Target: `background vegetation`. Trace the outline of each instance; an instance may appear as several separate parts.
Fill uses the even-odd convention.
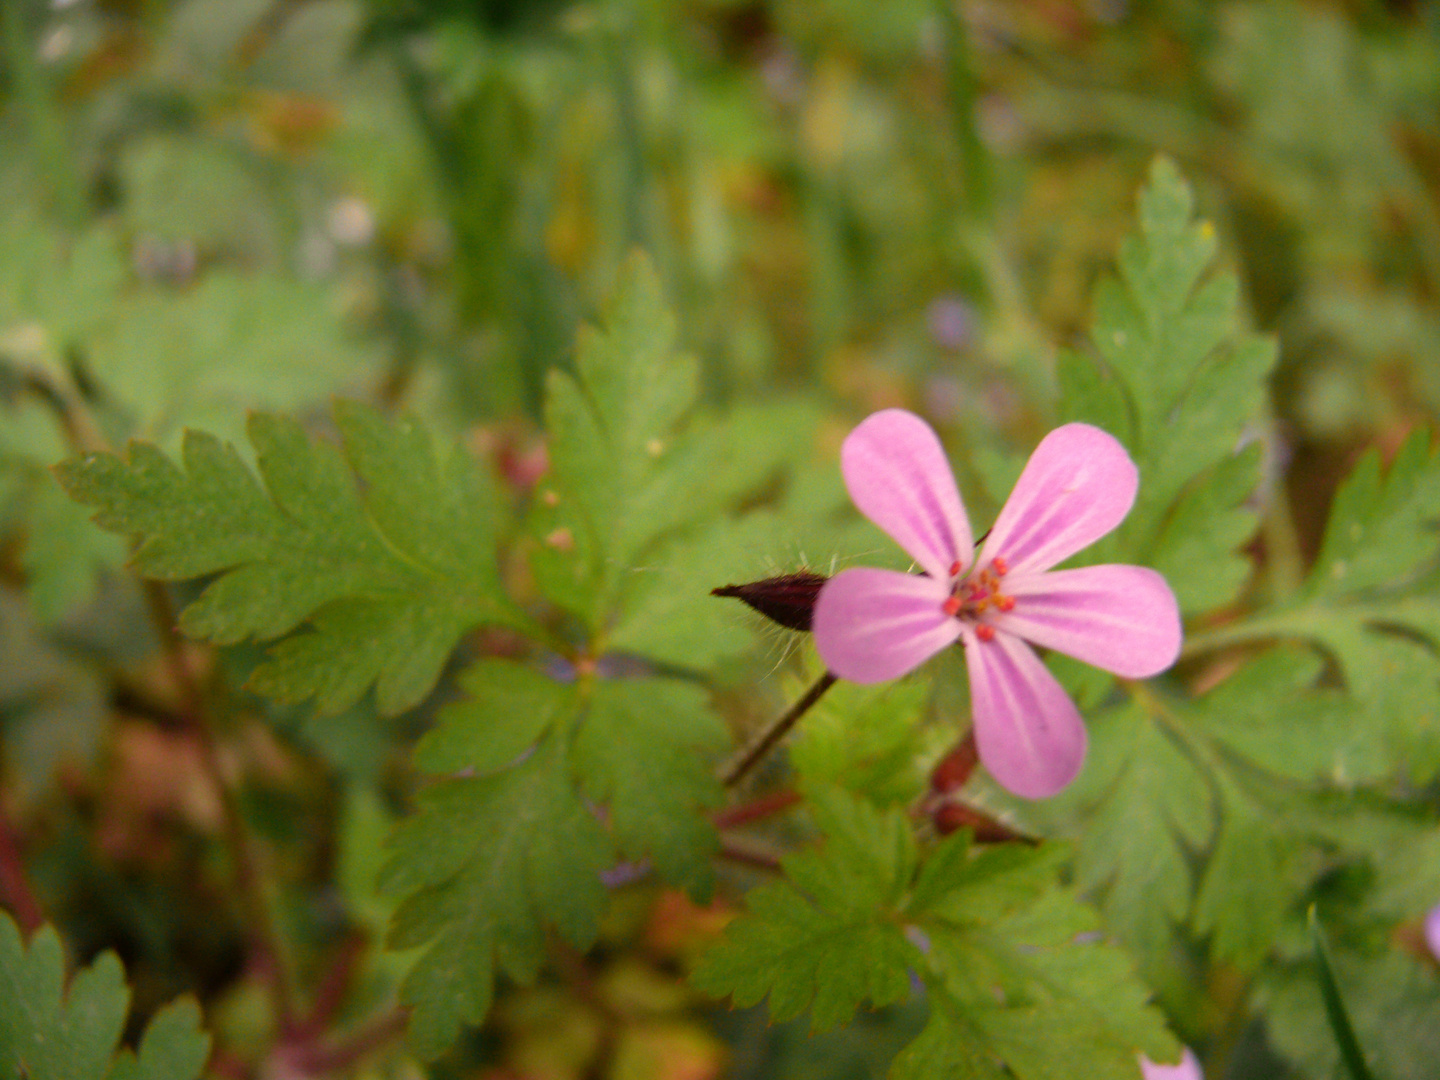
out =
[[[1303,923],[1311,903],[1330,927],[1338,975],[1377,1076],[1432,1078],[1440,1049],[1440,977],[1417,928],[1440,891],[1440,678],[1434,529],[1440,493],[1428,432],[1440,407],[1440,7],[1417,0],[1190,0],[566,2],[562,0],[3,0],[0,231],[0,900],[23,930],[53,924],[26,952],[0,924],[0,966],[34,1023],[68,1024],[90,1059],[48,1064],[56,1077],[103,1076],[122,1026],[148,1074],[262,1076],[837,1080],[881,1075],[927,1021],[926,995],[864,984],[833,1014],[777,1023],[739,975],[687,976],[752,889],[814,835],[897,827],[967,715],[963,684],[950,668],[872,697],[842,686],[808,718],[792,760],[813,810],[799,811],[783,755],[723,810],[708,767],[819,674],[803,645],[707,591],[738,580],[899,556],[846,512],[834,453],[855,420],[892,404],[920,411],[943,433],[974,520],[989,521],[1029,449],[1059,419],[1103,421],[1142,462],[1142,506],[1107,555],[1157,564],[1179,593],[1195,647],[1157,701],[1063,670],[1091,716],[1094,765],[1062,799],[1026,807],[977,781],[970,802],[1011,829],[1074,843],[1026,872],[1071,885],[1101,914],[1054,922],[1114,942],[1212,1078],[1339,1076]],[[452,819],[429,775],[499,768],[536,741],[580,762],[525,840],[591,838],[546,867],[495,862],[508,886],[472,880],[442,853],[514,818],[501,802]],[[461,958],[463,989],[417,951],[449,917],[413,905],[446,889],[520,915]],[[1060,1077],[1103,1039],[1048,1005],[1026,1038],[1050,1036],[1049,1056],[1004,1058],[1015,1076]],[[175,458],[188,430],[216,436],[186,445],[189,489],[160,457],[86,457],[142,440]],[[97,1010],[53,1013],[61,952]],[[925,1064],[911,1048],[903,1075],[1003,1076],[999,1065]],[[1125,1033],[1092,1073],[1120,1076],[1141,1042]],[[573,747],[541,734],[556,716],[579,717]],[[1137,360],[1114,334],[1147,332]],[[277,504],[247,493],[257,467]],[[1031,886],[985,894],[1002,909]]]

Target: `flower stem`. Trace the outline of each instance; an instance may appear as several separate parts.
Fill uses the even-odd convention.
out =
[[[727,762],[720,772],[719,778],[724,786],[732,787],[739,783],[754,767],[838,679],[833,673],[826,671],[794,705],[759,733],[759,735]]]

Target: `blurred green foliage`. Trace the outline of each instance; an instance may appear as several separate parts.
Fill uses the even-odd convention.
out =
[[[1440,899],[1440,680],[1435,535],[1440,474],[1427,432],[1440,410],[1440,6],[1425,0],[1045,0],[1033,3],[819,0],[0,0],[0,865],[24,871],[36,913],[0,875],[0,903],[58,926],[74,975],[63,998],[59,941],[46,931],[0,959],[54,1025],[105,978],[86,1075],[105,1075],[123,1025],[122,957],[133,1011],[113,1076],[182,1075],[201,1038],[179,993],[194,993],[215,1043],[212,1074],[412,1076],[824,1079],[899,1074],[1069,1076],[1071,1045],[1105,1043],[1104,1076],[1127,1069],[1130,1044],[1168,1049],[1111,945],[1090,947],[1086,899],[1214,1077],[1325,1078],[1336,1066],[1300,915],[1315,900],[1334,941],[1336,973],[1377,1074],[1419,1079],[1433,1072],[1440,986],[1415,920]],[[820,888],[830,862],[860,874],[880,856],[809,842],[902,819],[965,710],[953,672],[870,692],[842,686],[802,724],[791,765],[821,809],[716,829],[692,811],[718,798],[697,747],[716,753],[722,719],[739,739],[800,694],[791,638],[770,638],[707,590],[774,572],[904,559],[846,509],[833,452],[855,418],[897,403],[924,413],[944,435],[974,517],[988,519],[1036,439],[1057,420],[1088,419],[1124,437],[1142,468],[1141,505],[1098,557],[1151,561],[1171,578],[1200,644],[1165,688],[1115,695],[1111,680],[1056,663],[1091,719],[1092,759],[1076,788],[1045,806],[1017,806],[982,788],[978,803],[1016,828],[1075,839],[1069,887],[996,902],[995,923],[1067,968],[1010,988],[1033,1006],[982,1061],[958,1062],[948,1032],[987,989],[958,975],[975,944],[937,896],[917,907],[948,956],[921,961],[892,918],[913,881],[983,874],[923,836],[874,897]],[[787,918],[820,929],[846,903],[894,963],[776,1000],[764,937]],[[681,977],[783,855],[820,884],[768,883],[700,984],[792,1015],[819,993],[818,1026],[909,993],[908,963],[938,1006],[920,1039],[916,996],[812,1042],[750,1010],[720,1017]],[[1097,991],[1128,1002],[1109,1028],[1075,1004]],[[784,767],[767,766],[750,795],[789,790]],[[417,1008],[412,1044],[400,1041],[400,999]]]

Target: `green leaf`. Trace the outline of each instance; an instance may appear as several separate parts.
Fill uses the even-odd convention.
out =
[[[27,515],[28,538],[22,556],[22,565],[28,576],[31,598],[38,619],[45,624],[54,623],[94,594],[97,568],[119,564],[123,551],[116,539],[99,532],[86,518],[82,509],[69,499],[49,476],[43,476],[34,488]]]
[[[30,1080],[186,1080],[198,1078],[208,1056],[210,1038],[199,1030],[199,1009],[191,998],[177,1000],[156,1013],[142,1038],[138,1060],[127,1051],[111,1064],[123,1027],[130,999],[122,967],[113,953],[104,953],[89,967],[81,970],[65,985],[61,940],[49,925],[34,934],[27,947],[9,914],[0,912],[0,1036],[0,1077]]]
[[[1403,442],[1382,478],[1379,453],[1373,449],[1366,453],[1336,493],[1320,552],[1306,583],[1306,597],[1348,597],[1381,587],[1399,585],[1434,563],[1437,550],[1436,522],[1440,517],[1440,469],[1427,432],[1418,429]]]
[[[263,489],[233,449],[203,434],[187,434],[180,467],[147,443],[132,444],[127,459],[96,453],[62,464],[57,475],[73,498],[97,510],[95,521],[110,531],[140,537],[134,563],[144,575],[169,581],[219,575],[181,615],[181,626],[188,634],[222,643],[283,638],[250,680],[255,690],[286,702],[315,698],[319,710],[335,713],[354,703],[373,683],[381,711],[392,714],[414,705],[428,693],[459,637],[480,623],[526,624],[500,592],[495,557],[497,501],[483,468],[458,449],[439,455],[427,434],[410,420],[388,421],[365,406],[339,401],[333,410],[343,447],[310,440],[296,423],[261,413],[249,420]]]
[[[1131,960],[1119,949],[1094,939],[1099,919],[1069,893],[1051,888],[1029,903],[992,919],[973,914],[963,924],[941,917],[920,923],[932,944],[927,982],[933,998],[931,1047],[967,1042],[1008,1066],[1009,1074],[1023,1080],[1056,1080],[1076,1076],[1134,1080],[1137,1051],[1157,1060],[1172,1060],[1180,1052],[1157,1009],[1148,1004],[1149,991],[1134,974]],[[891,1077],[917,1076],[902,1060]],[[1018,859],[1010,872],[1029,876],[1034,870]],[[975,1049],[968,1047],[959,1058],[977,1059]]]
[[[94,227],[73,240],[43,226],[41,217],[28,208],[7,214],[0,232],[0,332],[23,361],[43,369],[63,386],[69,381],[62,361],[67,350],[80,343],[112,316],[129,275],[125,250],[115,229],[106,226]]]
[[[1393,948],[1375,956],[1336,945],[1331,958],[1335,979],[1342,988],[1354,1028],[1372,1074],[1382,1080],[1432,1080],[1440,1054],[1440,982],[1432,968]],[[1343,1077],[1341,1057],[1324,1006],[1314,960],[1271,973],[1267,981],[1267,1028],[1271,1043],[1307,1076]]]
[[[1133,951],[1147,976],[1161,986],[1174,971],[1171,956],[1178,928],[1187,921],[1196,881],[1192,852],[1207,847],[1216,825],[1215,810],[1205,772],[1185,751],[1161,711],[1136,700],[1093,715],[1088,726],[1091,739],[1084,768],[1072,787],[1044,808],[1077,837],[1076,880],[1080,890],[1097,896],[1109,931]]]
[[[1365,718],[1344,694],[1321,685],[1322,663],[1299,650],[1275,650],[1262,654],[1193,703],[1148,695],[1095,717],[1089,756],[1078,782],[1045,810],[1078,834],[1077,885],[1097,892],[1109,929],[1136,953],[1149,979],[1175,990],[1177,929],[1187,924],[1208,937],[1212,954],[1251,971],[1275,948],[1282,922],[1307,886],[1297,867],[1301,854],[1321,841],[1301,810],[1303,784],[1317,791],[1383,775],[1383,758],[1377,758]]]
[[[120,412],[117,430],[175,450],[186,427],[211,432],[225,441],[240,441],[247,410],[285,411],[324,401],[329,395],[359,387],[376,368],[377,351],[347,331],[333,286],[272,273],[237,274],[215,270],[183,290],[156,285],[129,293],[111,320],[86,341],[88,370]]]
[[[121,202],[127,226],[137,234],[153,236],[168,241],[189,241],[208,249],[238,249],[257,257],[273,256],[277,245],[277,216],[270,207],[260,165],[219,140],[155,133],[126,141],[118,160],[119,179],[126,196]]]
[[[1103,281],[1096,294],[1095,344],[1110,366],[1130,387],[1142,441],[1149,438],[1151,425],[1173,408],[1198,364],[1218,346],[1228,330],[1237,284],[1232,276],[1215,277],[1197,291],[1201,277],[1209,268],[1217,249],[1214,227],[1193,221],[1193,195],[1175,165],[1164,157],[1156,159],[1138,203],[1139,234],[1123,241],[1119,255],[1120,279]],[[1151,392],[1143,401],[1133,395],[1141,388]]]
[[[1261,653],[1205,695],[1186,715],[1192,737],[1205,734],[1227,751],[1277,776],[1298,781],[1346,786],[1384,776],[1387,757],[1376,752],[1373,726],[1352,699],[1337,689],[1321,685],[1324,664],[1315,655],[1292,648],[1278,648]]]
[[[1440,770],[1440,731],[1433,719],[1440,714],[1440,664],[1433,651],[1440,642],[1440,599],[1434,579],[1438,551],[1436,523],[1440,518],[1440,464],[1424,432],[1416,432],[1398,450],[1388,472],[1382,472],[1378,455],[1367,453],[1337,492],[1318,558],[1299,594],[1286,604],[1236,628],[1239,636],[1294,638],[1318,645],[1337,660],[1348,690],[1361,711],[1351,757],[1364,762],[1365,775],[1386,771],[1406,775],[1421,784]]]
[[[702,751],[719,752],[728,742],[728,731],[708,706],[707,695],[697,686],[672,680],[596,680],[592,685],[587,707],[574,748],[575,766],[590,797],[609,806],[611,827],[622,853],[631,858],[651,857],[664,879],[704,896],[713,884],[712,854],[718,847],[714,829],[701,811],[721,802],[721,790]]]
[[[1152,566],[1163,574],[1176,595],[1182,614],[1198,612],[1235,600],[1251,574],[1251,560],[1238,551],[1255,531],[1258,518],[1254,510],[1242,505],[1257,485],[1262,455],[1260,444],[1253,444],[1240,453],[1221,459],[1206,482],[1194,485],[1180,496],[1157,538]]]
[[[64,984],[64,963],[59,937],[51,927],[40,928],[26,948],[15,922],[5,913],[0,911],[0,997],[7,1005],[0,1013],[0,1064],[5,1075],[40,1080],[99,1080],[107,1074],[110,1059],[122,1031],[129,1000],[121,965],[113,953],[104,953],[90,966],[77,973],[66,988]]]
[[[1110,433],[1127,445],[1133,443],[1132,422],[1128,397],[1123,383],[1088,356],[1067,349],[1060,352],[1057,359],[1057,378],[1062,409],[1067,420],[1088,423]]]
[[[561,725],[580,708],[576,689],[525,666],[508,660],[484,658],[467,668],[457,681],[467,696],[440,709],[435,727],[423,737],[415,750],[415,766],[432,773],[451,773],[469,769],[484,775],[512,764],[548,730]]]
[[[889,1080],[931,1080],[936,1077],[944,1077],[948,1080],[1009,1080],[1013,1075],[985,1038],[982,1031],[959,1010],[952,1009],[942,997],[932,1007],[929,1021],[917,1039],[899,1053],[888,1074]]]
[[[698,988],[744,1006],[768,996],[771,1016],[778,1022],[809,1008],[816,1031],[844,1022],[863,1001],[879,1006],[904,997],[913,971],[926,982],[931,1021],[917,1041],[898,1056],[891,1077],[962,1076],[1051,1080],[1078,1075],[1134,1080],[1136,1050],[1164,1060],[1179,1053],[1123,952],[1096,940],[1097,917],[1055,886],[1068,852],[1009,845],[976,851],[963,831],[938,845],[917,868],[917,852],[902,812],[884,811],[838,791],[821,789],[810,794],[822,844],[784,859],[787,880],[751,891],[746,912],[732,923],[692,976]]]
[[[921,728],[921,715],[930,696],[930,684],[920,677],[870,686],[840,680],[805,714],[790,748],[791,762],[806,789],[838,786],[883,806],[906,804],[919,797],[926,781],[920,763],[927,758],[924,732]],[[818,660],[807,666],[803,680],[791,680],[786,699],[797,700],[808,684],[824,672]]]
[[[659,280],[647,261],[638,255],[628,263],[598,327],[583,327],[578,344],[575,376],[552,370],[547,383],[545,418],[550,437],[551,473],[540,492],[537,535],[550,538],[563,529],[570,545],[542,545],[536,564],[538,582],[552,601],[579,614],[595,633],[624,575],[647,544],[691,518],[684,470],[674,459],[690,450],[675,437],[678,423],[696,401],[699,375],[694,361],[674,356],[675,320],[664,304]]]
[[[1061,415],[1098,424],[1125,441],[1140,470],[1140,487],[1135,505],[1123,526],[1086,557],[1099,561],[1112,557],[1148,561],[1176,579],[1176,592],[1186,613],[1210,610],[1232,601],[1248,575],[1248,561],[1235,553],[1254,531],[1257,516],[1241,507],[1258,480],[1258,452],[1234,456],[1242,431],[1260,414],[1265,398],[1265,382],[1276,358],[1272,341],[1241,333],[1238,282],[1232,273],[1210,273],[1217,245],[1210,223],[1193,221],[1193,194],[1171,161],[1159,157],[1139,198],[1139,233],[1121,244],[1118,277],[1103,280],[1096,290],[1093,341],[1105,371],[1076,354],[1061,357]]]
[[[391,948],[427,947],[402,985],[401,1000],[412,1008],[410,1036],[417,1053],[434,1058],[452,1044],[463,1025],[478,1023],[490,1009],[497,967],[519,982],[532,982],[544,955],[544,926],[551,923],[575,948],[587,948],[594,941],[606,896],[599,874],[610,863],[611,847],[599,823],[577,795],[570,778],[564,737],[552,732],[524,762],[493,775],[438,782],[420,792],[418,813],[399,826],[392,840],[393,856],[382,871],[381,886],[386,893],[406,897],[396,913],[389,941]]]
[[[1244,971],[1253,971],[1274,948],[1288,907],[1298,890],[1288,874],[1287,859],[1291,845],[1257,805],[1231,781],[1221,779],[1218,833],[1195,900],[1194,924],[1199,933],[1211,935],[1210,948],[1214,958],[1231,962]]]
[[[598,875],[618,857],[651,860],[660,876],[701,896],[711,889],[717,835],[704,811],[721,800],[709,760],[727,742],[727,730],[710,708],[706,694],[694,685],[670,679],[581,679],[564,683],[510,661],[484,658],[459,679],[470,697],[446,706],[416,752],[419,767],[463,776],[439,782],[421,792],[419,813],[397,829],[382,880],[385,892],[404,898],[394,919],[391,947],[429,946],[406,980],[402,998],[416,1008],[411,1032],[418,1052],[434,1057],[452,1043],[462,1025],[480,1022],[489,1009],[497,967],[519,981],[531,980],[542,957],[543,925],[552,922],[571,943],[584,949],[593,941],[607,896]]]
[[[140,1042],[138,1056],[123,1051],[110,1074],[110,1080],[192,1080],[200,1075],[209,1056],[210,1039],[200,1028],[200,1009],[194,1000],[187,997],[175,1001],[159,1010],[150,1021]]]
[[[1070,853],[1061,845],[972,847],[963,833],[949,838],[929,855],[918,876],[905,914],[929,946],[922,972],[931,1005],[930,1023],[917,1041],[898,1057],[890,1076],[901,1078],[952,1075],[983,1077],[1013,1076],[1033,1080],[1072,1076],[1133,1077],[1137,1050],[1161,1060],[1178,1052],[1125,954],[1097,939],[1097,915],[1056,884]]]
[[[915,849],[902,813],[883,812],[836,791],[812,794],[813,813],[826,841],[817,851],[801,851],[782,860],[788,880],[754,889],[746,897],[747,913],[731,923],[720,942],[711,948],[691,977],[695,986],[714,997],[730,996],[738,1006],[752,1005],[768,995],[770,1015],[778,1022],[810,1009],[813,1031],[823,1031],[846,1021],[864,1000],[878,1007],[901,1000],[910,991],[909,972],[922,957],[893,916],[914,869]]]
[[[607,650],[641,655],[666,664],[704,670],[722,660],[742,654],[755,645],[756,623],[740,605],[711,596],[710,591],[718,585],[755,580],[768,574],[758,552],[780,550],[787,531],[781,518],[759,511],[739,520],[723,518],[708,527],[685,535],[663,546],[626,583],[626,593],[619,605],[618,618],[604,642]]]
[[[637,860],[649,857],[666,880],[703,895],[714,879],[710,860],[716,846],[715,832],[703,811],[719,803],[722,795],[710,763],[729,742],[727,729],[710,707],[706,693],[697,686],[672,679],[586,679],[565,683],[509,661],[485,659],[468,668],[459,681],[470,697],[442,708],[436,725],[417,749],[416,765],[433,772],[491,773],[513,763],[550,731],[563,741],[573,738],[569,757],[575,781],[590,801],[608,807],[607,826],[623,856]]]

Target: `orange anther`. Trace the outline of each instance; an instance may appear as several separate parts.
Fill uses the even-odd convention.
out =
[[[1003,557],[997,556],[992,561],[991,566],[994,572],[998,576],[1004,576],[1008,571],[1008,565],[1006,561]]]
[[[1007,596],[998,596],[995,602],[997,607],[1003,612],[1010,612],[1015,606],[1015,601],[1013,597]]]
[[[962,563],[957,560],[952,563],[949,569],[949,576],[954,577],[960,573]]]
[[[946,599],[942,605],[942,609],[947,615],[952,616],[957,615],[961,607],[961,602],[959,598],[952,595]]]
[[[980,641],[985,642],[993,641],[996,632],[992,626],[985,624],[981,624],[976,627],[976,636]]]

